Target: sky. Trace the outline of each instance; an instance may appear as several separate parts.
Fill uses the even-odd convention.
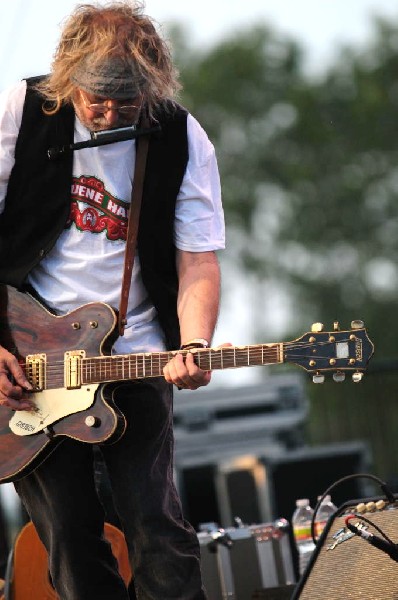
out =
[[[273,26],[282,33],[289,34],[298,40],[306,51],[308,68],[318,72],[332,59],[335,52],[342,44],[361,45],[370,35],[371,16],[377,14],[398,20],[398,6],[396,0],[244,0],[202,0],[198,2],[183,0],[146,0],[146,12],[160,23],[179,22],[185,27],[193,44],[199,46],[210,46],[235,30],[263,21]],[[23,77],[48,72],[53,51],[59,36],[61,22],[79,2],[71,0],[0,0],[1,17],[0,30],[0,90]]]

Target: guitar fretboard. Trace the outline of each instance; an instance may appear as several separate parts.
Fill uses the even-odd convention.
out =
[[[175,356],[176,352],[172,352],[144,353],[86,358],[82,360],[81,369],[82,384],[98,383],[105,382],[163,376],[163,367]],[[192,352],[196,364],[203,370],[216,370],[279,363],[283,362],[283,344],[265,344],[236,347],[228,347],[216,349],[199,349]],[[182,354],[187,354],[187,351],[182,351]]]

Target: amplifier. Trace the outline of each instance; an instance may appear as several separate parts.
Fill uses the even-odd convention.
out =
[[[290,525],[285,519],[279,519],[274,522],[202,532],[197,533],[201,548],[203,581],[210,600],[223,600],[227,598],[233,600],[248,600],[256,590],[275,587],[293,583],[295,579],[291,548]]]
[[[347,529],[345,520],[348,515],[355,513],[363,516],[374,524],[380,531],[359,517],[350,521],[355,526],[359,525],[367,532],[382,538],[383,531],[395,545],[398,541],[398,501],[391,503],[382,502],[386,499],[378,497],[361,500],[352,500],[343,504],[329,520],[318,542],[310,563],[296,587],[292,600],[340,600],[347,597],[353,600],[396,600],[398,596],[398,564],[389,555]]]

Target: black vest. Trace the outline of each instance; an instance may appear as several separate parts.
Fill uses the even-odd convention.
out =
[[[64,228],[70,209],[73,157],[72,152],[54,160],[49,160],[47,153],[48,148],[73,144],[75,110],[70,106],[64,106],[56,115],[48,116],[42,112],[43,99],[32,88],[37,78],[27,79],[28,85],[21,126],[15,149],[15,164],[9,179],[4,211],[0,218],[0,281],[19,288],[23,287],[26,277],[31,270],[51,249]],[[179,348],[180,340],[177,312],[177,300],[178,282],[175,259],[176,250],[173,241],[176,199],[183,179],[188,159],[187,126],[187,113],[181,106],[169,111],[161,110],[155,115],[161,127],[161,132],[151,137],[149,146],[138,237],[138,250],[140,257],[143,282],[158,313],[160,322],[165,334],[168,349]],[[92,298],[96,302],[102,298]]]

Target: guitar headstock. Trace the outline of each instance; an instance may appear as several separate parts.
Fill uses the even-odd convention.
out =
[[[314,323],[310,332],[295,340],[284,344],[284,362],[292,362],[303,368],[312,375],[314,383],[323,383],[325,379],[325,373],[332,373],[334,382],[343,382],[347,373],[351,373],[353,382],[357,383],[361,381],[368,363],[374,352],[374,346],[368,336],[363,321],[351,321],[351,330],[340,330],[338,322],[334,322],[333,331],[324,332],[322,323]]]

